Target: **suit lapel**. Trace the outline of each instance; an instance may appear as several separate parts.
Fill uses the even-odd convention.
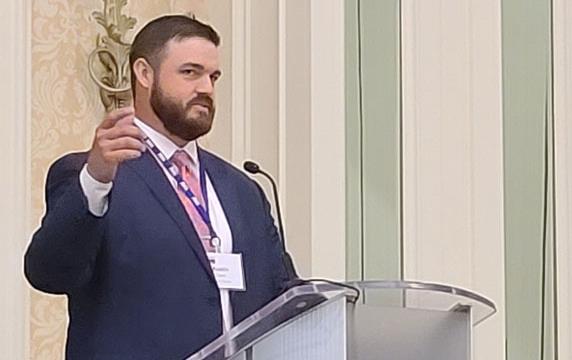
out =
[[[218,199],[226,216],[232,235],[232,247],[234,253],[242,253],[244,250],[244,240],[242,235],[245,234],[243,221],[241,221],[242,217],[242,211],[239,205],[241,202],[238,196],[239,192],[236,191],[236,184],[230,177],[227,169],[216,162],[212,155],[198,147],[199,163],[204,167],[209,179],[217,194]]]
[[[232,175],[225,166],[221,166],[214,156],[198,147],[199,159],[201,166],[205,166],[205,169],[214,188],[224,212],[232,234],[232,245],[233,253],[240,253],[244,255],[247,251],[248,238],[246,234],[250,234],[247,228],[245,230],[244,211],[240,206],[241,203],[240,194],[236,189],[236,182],[232,180]],[[232,305],[233,319],[239,319],[237,309],[242,308],[243,304],[239,303],[239,299],[246,299],[243,293],[235,291],[230,291],[230,299]],[[247,274],[248,263],[245,259],[243,264],[245,277]],[[248,278],[246,285],[248,289]]]
[[[202,244],[187,214],[185,209],[168,179],[167,179],[160,166],[150,153],[147,150],[140,158],[124,163],[131,169],[143,180],[153,195],[175,222],[182,232],[187,242],[205,270],[214,282],[215,279],[212,270]]]

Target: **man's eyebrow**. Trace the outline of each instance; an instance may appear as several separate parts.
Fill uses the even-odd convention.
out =
[[[181,65],[180,68],[191,67],[204,72],[205,68],[203,65],[196,63],[188,62]],[[218,69],[214,71],[213,71],[211,75],[220,77],[222,75],[222,71]]]
[[[204,70],[204,66],[200,64],[196,63],[188,62],[189,63],[185,63],[180,66],[181,68],[184,67],[192,67],[200,70]]]

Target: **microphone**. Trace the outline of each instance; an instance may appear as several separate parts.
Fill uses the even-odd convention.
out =
[[[279,233],[282,244],[283,255],[282,257],[287,273],[289,280],[284,284],[283,291],[286,291],[293,287],[306,284],[310,284],[314,282],[323,282],[343,287],[354,291],[356,295],[352,302],[356,303],[360,297],[361,291],[356,287],[347,284],[329,280],[316,278],[308,279],[301,279],[297,273],[290,254],[286,251],[285,242],[284,229],[282,221],[280,206],[278,195],[277,185],[271,175],[262,170],[258,164],[252,161],[245,161],[243,164],[243,168],[248,172],[252,174],[260,174],[267,178],[271,182],[276,207],[279,226]],[[325,300],[325,298],[320,295],[317,299],[313,299],[315,303]]]
[[[270,175],[261,169],[258,164],[252,161],[244,161],[243,167],[246,171],[252,174],[260,174],[269,180],[272,186],[273,193],[277,214],[279,233],[280,238],[283,252],[283,257],[285,265],[288,275],[290,281],[296,279],[300,279],[296,271],[291,257],[287,251],[286,252],[284,229],[282,219],[280,204],[278,196],[278,192],[276,183],[271,175]]]
[[[252,174],[257,174],[259,171],[260,173],[260,168],[258,164],[253,162],[254,161],[245,161],[243,165],[244,169],[247,171]]]

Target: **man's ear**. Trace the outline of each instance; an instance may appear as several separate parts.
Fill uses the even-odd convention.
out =
[[[150,89],[153,83],[154,75],[154,71],[151,65],[143,58],[137,58],[133,64],[133,68],[132,70],[139,85],[146,89]]]

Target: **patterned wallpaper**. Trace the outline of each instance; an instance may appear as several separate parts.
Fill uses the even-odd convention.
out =
[[[32,208],[33,227],[37,227],[44,211],[44,182],[48,167],[56,159],[66,152],[89,149],[94,128],[103,116],[103,110],[95,84],[90,79],[86,64],[89,53],[94,49],[96,34],[102,29],[91,17],[92,12],[103,8],[103,0],[34,0],[32,11],[32,126],[31,134]],[[31,289],[30,316],[30,359],[62,359],[67,325],[66,297],[46,295]],[[130,0],[124,12],[138,19],[135,31],[150,19],[165,13],[194,12],[200,19],[207,19],[207,0]]]

